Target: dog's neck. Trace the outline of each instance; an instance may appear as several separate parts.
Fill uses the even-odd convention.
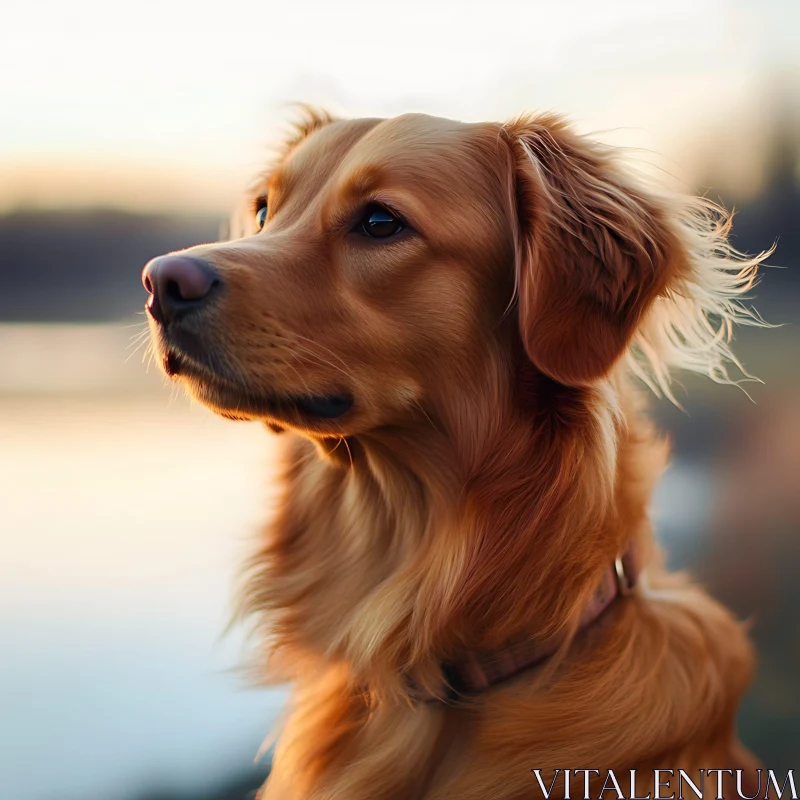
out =
[[[426,420],[424,431],[407,428],[384,429],[336,445],[291,441],[287,455],[285,510],[273,523],[270,543],[256,560],[246,605],[263,616],[278,651],[290,654],[286,666],[305,658],[347,662],[355,683],[400,691],[405,674],[423,684],[439,681],[439,664],[469,650],[494,650],[521,636],[552,636],[575,620],[609,563],[634,539],[649,536],[645,508],[663,459],[655,457],[649,427],[638,418],[630,391],[617,381],[599,389],[570,390],[547,383],[548,397],[539,396],[537,409],[485,416],[499,421],[473,439],[471,452],[457,452],[450,442],[465,440]]]

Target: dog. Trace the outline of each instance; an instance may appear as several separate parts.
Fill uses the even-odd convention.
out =
[[[262,798],[305,800],[400,798],[506,800],[538,796],[564,770],[598,768],[586,777],[586,796],[599,796],[601,770],[684,770],[697,782],[708,769],[742,770],[752,777],[758,762],[736,739],[734,714],[754,670],[754,653],[742,624],[686,577],[666,572],[653,539],[648,511],[654,486],[666,464],[667,446],[646,417],[646,392],[670,396],[670,375],[683,368],[728,382],[731,327],[759,321],[741,302],[767,253],[746,258],[729,245],[730,217],[707,199],[675,197],[625,164],[615,150],[578,134],[559,115],[525,115],[510,122],[469,124],[414,113],[389,119],[341,119],[310,110],[242,204],[231,239],[157,257],[142,272],[154,350],[165,372],[209,408],[228,419],[260,421],[282,437],[282,500],[246,570],[240,606],[259,641],[257,668],[262,681],[291,681],[292,695]]]

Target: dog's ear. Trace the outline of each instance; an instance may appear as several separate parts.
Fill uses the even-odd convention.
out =
[[[669,213],[656,198],[635,184],[616,164],[611,149],[589,141],[573,133],[560,117],[551,116],[525,117],[503,127],[512,150],[518,231],[516,287],[518,294],[520,332],[529,358],[543,373],[566,385],[585,385],[604,376],[624,352],[649,304],[665,289],[681,262],[679,243],[668,222]]]

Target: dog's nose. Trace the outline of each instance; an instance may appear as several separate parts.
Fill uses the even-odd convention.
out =
[[[147,305],[154,317],[161,322],[169,322],[203,306],[217,286],[221,285],[221,280],[215,271],[201,259],[183,255],[165,255],[152,259],[142,270],[142,282],[150,297]]]

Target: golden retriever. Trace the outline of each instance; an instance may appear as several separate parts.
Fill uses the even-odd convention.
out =
[[[754,654],[741,624],[686,577],[665,572],[652,538],[648,507],[668,451],[644,414],[641,384],[669,396],[670,371],[682,367],[726,382],[731,324],[758,322],[739,302],[765,255],[745,259],[728,244],[729,218],[709,201],[671,196],[621,164],[614,150],[578,135],[557,115],[528,115],[507,123],[468,124],[422,115],[346,120],[310,112],[247,199],[236,238],[156,258],[143,270],[154,346],[164,369],[200,401],[226,418],[262,421],[283,436],[282,501],[248,570],[242,605],[263,643],[260,676],[294,685],[263,798],[286,800],[434,798],[493,800],[536,797],[570,770],[575,796],[599,796],[609,771],[639,770],[634,781],[645,795],[655,769],[685,770],[697,783],[719,768],[752,770],[756,761],[739,745],[734,729],[737,706],[753,672]]]

